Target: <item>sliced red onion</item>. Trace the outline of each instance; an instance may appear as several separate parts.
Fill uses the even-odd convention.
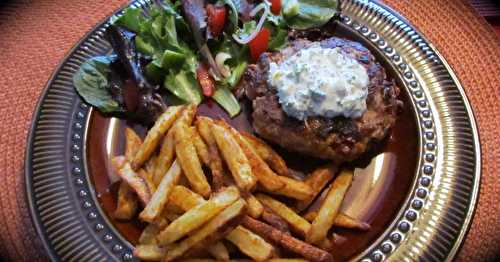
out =
[[[270,5],[266,0],[258,5],[250,12],[250,16],[254,17],[256,14],[262,10],[264,10],[264,11],[258,23],[254,32],[253,32],[248,36],[244,38],[240,38],[234,34],[233,33],[233,38],[237,43],[242,44],[246,44],[253,40],[261,30],[266,19],[270,12]]]

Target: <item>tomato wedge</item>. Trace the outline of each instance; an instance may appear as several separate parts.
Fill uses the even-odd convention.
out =
[[[279,15],[280,14],[281,6],[281,0],[270,0],[271,6],[271,12],[276,15]]]
[[[226,19],[226,8],[223,6],[217,6],[210,4],[209,3],[206,7],[206,11],[208,16],[208,24],[210,31],[214,37],[216,37],[220,35],[224,27]]]
[[[204,64],[200,64],[197,69],[196,71],[197,77],[197,79],[202,89],[202,92],[204,96],[210,97],[213,95],[215,88],[215,82],[211,75],[209,74],[208,67]]]
[[[251,40],[248,44],[250,49],[250,54],[253,61],[257,61],[261,54],[267,50],[270,36],[270,30],[266,28],[262,28],[260,32],[257,34],[255,38]]]

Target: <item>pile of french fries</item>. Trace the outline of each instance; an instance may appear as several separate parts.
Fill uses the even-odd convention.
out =
[[[345,170],[335,177],[336,170],[333,166],[318,168],[302,181],[291,176],[285,162],[272,148],[256,137],[236,130],[223,121],[200,116],[196,117],[196,106],[171,106],[160,116],[143,141],[132,129],[126,128],[126,146],[124,156],[114,156],[112,163],[121,180],[118,192],[117,205],[114,215],[117,219],[128,220],[138,218],[147,223],[134,250],[134,255],[143,261],[249,261],[244,259],[236,260],[230,258],[236,251],[254,261],[332,261],[332,235],[328,236],[331,226],[367,230],[370,226],[339,212],[345,194],[351,183],[353,175],[352,171]],[[284,254],[301,258],[279,258]]]

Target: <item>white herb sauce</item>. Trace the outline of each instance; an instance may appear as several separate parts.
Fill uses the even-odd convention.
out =
[[[342,53],[341,48],[322,48],[318,42],[309,47],[303,49],[280,63],[270,63],[269,77],[268,81],[277,91],[280,103],[283,109],[289,116],[302,120],[311,116],[320,116],[331,118],[341,115],[348,118],[358,118],[366,111],[366,100],[368,93],[369,78],[366,69],[354,59]]]

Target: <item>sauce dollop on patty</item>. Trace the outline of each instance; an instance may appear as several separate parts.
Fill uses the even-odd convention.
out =
[[[320,116],[331,118],[338,116],[343,116],[347,118],[359,118],[366,110],[366,100],[368,93],[369,76],[366,69],[356,60],[342,52],[341,48],[323,48],[317,42],[310,46],[297,52],[279,63],[271,62],[269,66],[269,84],[276,89],[280,104],[285,112],[290,116],[300,120],[315,116]]]

